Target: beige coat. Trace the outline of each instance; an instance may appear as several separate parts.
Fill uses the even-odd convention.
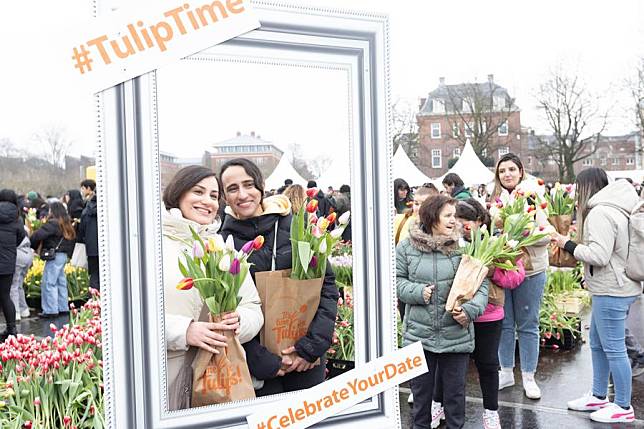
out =
[[[171,386],[184,362],[184,357],[188,347],[186,340],[186,331],[191,322],[198,320],[204,305],[196,287],[186,291],[177,290],[176,286],[183,277],[178,266],[178,260],[183,249],[189,248],[182,240],[191,240],[189,226],[193,227],[202,238],[206,239],[214,236],[219,228],[219,223],[208,225],[201,225],[183,218],[179,209],[172,209],[163,213],[163,269],[165,316],[165,330],[168,361],[167,385]],[[241,287],[239,293],[242,298],[237,310],[240,320],[239,341],[243,344],[256,336],[264,322],[260,299],[251,276],[248,275]]]

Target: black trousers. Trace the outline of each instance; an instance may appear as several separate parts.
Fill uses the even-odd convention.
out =
[[[304,389],[320,384],[324,381],[326,374],[326,359],[322,356],[320,364],[305,372],[292,372],[280,377],[264,380],[264,386],[255,392],[257,397],[265,396]]]
[[[99,260],[98,256],[88,256],[88,261],[89,285],[90,287],[100,291],[100,273]]]
[[[6,321],[7,329],[7,333],[12,334],[16,334],[16,329],[15,308],[10,296],[11,287],[13,278],[13,273],[0,276],[0,305]]]
[[[446,422],[446,429],[458,429],[463,428],[465,420],[465,389],[467,370],[469,359],[469,353],[433,353],[425,350],[425,356],[428,366],[428,372],[409,381],[413,395],[412,429],[429,429],[431,421],[431,405],[436,377],[442,382],[443,389],[443,406],[445,410]]]
[[[498,411],[498,388],[499,384],[498,375],[499,364],[498,355],[498,349],[500,340],[502,324],[502,320],[497,321],[474,323],[475,333],[475,348],[472,355],[479,374],[479,380],[483,398],[483,404],[485,409]],[[434,395],[433,397],[435,402],[443,402],[444,388],[440,379],[437,379],[435,383]]]

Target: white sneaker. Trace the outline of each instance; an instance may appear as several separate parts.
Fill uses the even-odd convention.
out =
[[[20,321],[21,319],[21,314],[18,312],[16,312],[15,315],[15,319],[16,321]]]
[[[610,403],[601,409],[590,414],[590,419],[597,422],[608,423],[633,422],[635,419],[633,407],[631,406],[626,410],[614,403]]]
[[[498,413],[498,411],[489,410],[485,409],[483,416],[483,425],[484,429],[501,429],[500,420]]]
[[[408,397],[407,403],[408,402],[409,404],[413,404],[413,393],[410,393]]]
[[[600,399],[594,396],[592,392],[588,392],[583,396],[574,400],[568,401],[567,404],[568,409],[579,411],[596,411],[607,406],[609,403],[608,399]]]
[[[30,317],[30,311],[28,308],[20,312],[21,317],[26,318]]]
[[[530,399],[541,399],[541,393],[540,389],[536,383],[534,377],[534,373],[530,373],[522,372],[522,381],[526,396]]]
[[[432,418],[430,426],[431,429],[439,428],[441,421],[445,419],[444,409],[441,403],[436,402],[432,401],[432,405],[431,410]]]
[[[502,368],[499,372],[499,391],[507,387],[514,386],[515,382],[513,370],[512,368]]]

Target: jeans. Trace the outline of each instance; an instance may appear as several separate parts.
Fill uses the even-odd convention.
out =
[[[14,304],[15,310],[17,312],[21,312],[29,309],[29,308],[26,302],[24,289],[23,284],[24,280],[29,269],[29,267],[19,267],[17,266],[15,271],[13,277],[10,294],[11,299]]]
[[[61,312],[69,311],[67,282],[64,267],[67,261],[67,253],[57,252],[54,260],[47,261],[44,268],[43,277],[41,285],[41,305],[44,314],[57,314]]]
[[[630,406],[632,386],[632,376],[630,363],[627,355],[625,343],[625,322],[628,309],[637,297],[620,297],[593,295],[592,300],[592,310],[590,334],[590,346],[592,354],[593,374],[593,394],[597,396],[607,396],[609,372],[612,376],[615,390],[615,397],[614,402],[618,405],[624,407]]]
[[[504,306],[505,316],[503,322],[499,350],[499,360],[502,368],[513,368],[515,355],[515,328],[518,333],[521,371],[531,373],[536,372],[539,354],[539,314],[547,275],[543,272],[526,278],[515,290],[505,289],[505,302]]]
[[[412,429],[429,429],[431,420],[431,403],[434,390],[435,379],[440,378],[443,386],[442,402],[445,410],[446,424],[446,429],[454,429],[463,428],[465,420],[465,386],[469,357],[469,353],[433,353],[426,350],[424,351],[429,371],[410,380],[410,385],[414,398],[412,414]]]

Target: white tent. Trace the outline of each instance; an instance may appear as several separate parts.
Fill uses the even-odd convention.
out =
[[[393,158],[393,169],[392,167],[393,178],[402,178],[411,186],[420,186],[428,182],[435,182],[419,170],[416,166],[409,158],[400,144]]]
[[[283,154],[277,166],[265,182],[265,190],[277,189],[283,186],[285,179],[291,179],[294,184],[299,184],[305,187],[308,182],[300,176],[292,166],[288,160],[286,154]]]
[[[340,188],[343,184],[351,185],[351,177],[350,160],[349,155],[345,156],[334,158],[331,164],[316,181],[318,188],[322,189],[325,193],[328,186],[332,186],[336,190]]]
[[[456,173],[463,181],[466,187],[482,184],[488,185],[494,181],[494,173],[487,168],[481,161],[476,154],[468,138],[460,157],[453,167],[445,174],[452,173]],[[442,181],[445,175],[443,175],[438,180]]]
[[[622,178],[628,178],[632,179],[636,183],[641,183],[644,178],[644,170],[630,170],[612,171],[606,170],[607,175],[614,180]]]

